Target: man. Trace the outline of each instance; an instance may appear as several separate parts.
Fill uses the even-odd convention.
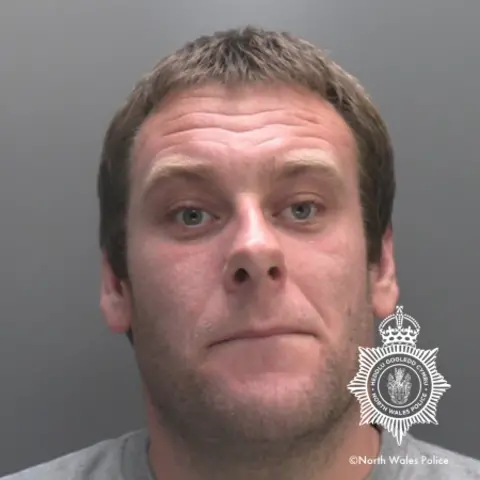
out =
[[[100,242],[103,251],[101,309],[111,331],[130,335],[143,382],[149,428],[109,440],[7,478],[32,480],[103,479],[222,480],[421,479],[480,479],[480,462],[406,436],[400,447],[390,434],[372,425],[360,425],[359,404],[346,388],[358,369],[358,346],[374,346],[375,320],[393,313],[399,296],[395,268],[391,218],[395,187],[392,146],[384,123],[359,83],[310,44],[293,36],[249,27],[198,38],[161,62],[141,80],[112,121],[106,135],[99,174]],[[442,458],[442,464],[430,465],[421,459]],[[350,457],[370,459],[354,465]],[[388,459],[395,455],[401,460],[396,464]]]

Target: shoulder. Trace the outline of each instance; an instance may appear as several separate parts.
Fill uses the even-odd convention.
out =
[[[98,443],[47,462],[28,468],[19,472],[2,477],[0,480],[82,480],[86,479],[93,480],[111,478],[122,479],[122,464],[123,452],[129,443],[142,439],[145,435],[145,430],[139,430],[127,433],[117,438],[105,440]]]
[[[480,460],[475,459],[424,441],[419,440],[409,435],[409,440],[407,446],[407,456],[417,459],[416,466],[420,463],[425,470],[428,470],[428,478],[443,479],[468,480],[480,480]]]

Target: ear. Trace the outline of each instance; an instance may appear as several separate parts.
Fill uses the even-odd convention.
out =
[[[100,303],[100,308],[109,328],[116,333],[124,333],[130,328],[131,322],[131,309],[132,305],[131,300],[130,290],[126,282],[122,281],[115,275],[107,258],[107,256],[104,251],[102,255],[101,274]]]
[[[399,296],[399,289],[397,281],[393,244],[393,232],[390,225],[384,235],[382,241],[382,254],[377,264],[373,265],[370,269],[370,282],[372,298],[372,306],[374,315],[378,318],[384,318],[394,312]]]

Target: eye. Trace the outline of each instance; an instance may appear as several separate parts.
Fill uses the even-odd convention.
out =
[[[294,218],[292,220],[302,221],[309,220],[313,218],[317,215],[318,211],[318,207],[315,202],[309,201],[303,202],[298,202],[291,205],[282,213],[288,217]]]
[[[195,227],[202,226],[206,222],[210,221],[213,217],[207,212],[199,208],[189,207],[183,207],[176,210],[173,215],[174,221],[184,225],[188,227]]]

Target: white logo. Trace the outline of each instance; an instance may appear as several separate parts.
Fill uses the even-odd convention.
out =
[[[383,347],[373,348],[359,347],[359,371],[347,386],[350,392],[357,397],[361,408],[361,424],[379,424],[392,434],[400,445],[409,428],[415,423],[438,424],[435,417],[438,401],[446,390],[451,387],[437,370],[435,363],[438,349],[428,350],[416,349],[416,342],[420,329],[418,322],[410,316],[403,313],[403,306],[397,306],[396,313],[387,317],[380,323],[379,330],[383,343]]]

